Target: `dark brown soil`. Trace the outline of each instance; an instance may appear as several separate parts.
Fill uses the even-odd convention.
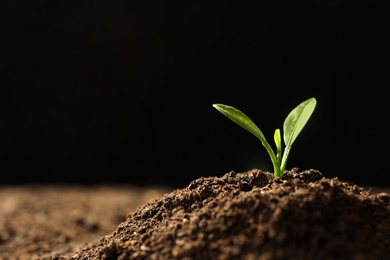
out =
[[[35,242],[28,245],[18,244],[13,250],[26,246],[33,247],[46,238],[54,241],[48,244],[37,259],[68,260],[111,259],[278,259],[390,259],[390,195],[386,192],[373,192],[368,189],[335,178],[327,179],[319,171],[313,170],[300,171],[296,168],[286,172],[283,177],[274,179],[270,173],[264,173],[257,169],[242,173],[230,172],[221,177],[203,177],[193,181],[185,188],[163,193],[163,189],[154,191],[155,198],[146,202],[133,211],[110,231],[104,229],[105,234],[93,231],[95,236],[89,235],[83,244],[72,235],[66,234],[64,227],[58,227],[48,235],[47,229]],[[95,221],[106,210],[104,206],[101,211],[86,212],[76,218],[69,218],[69,226],[78,226],[80,236],[99,228]],[[7,244],[15,233],[5,225],[0,233],[0,250],[8,249]],[[115,213],[116,218],[111,224],[120,219],[131,207],[119,203]],[[89,208],[99,201],[91,201],[84,206]],[[6,258],[3,252],[0,259],[18,259],[13,257]],[[74,241],[75,245],[69,247],[69,241]]]

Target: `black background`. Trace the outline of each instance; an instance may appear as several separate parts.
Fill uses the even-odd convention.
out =
[[[186,186],[191,180],[204,176],[220,176],[229,171],[245,171],[256,167],[272,171],[270,160],[264,148],[256,138],[230,121],[212,107],[212,103],[225,103],[243,110],[260,127],[271,144],[274,130],[282,127],[284,119],[295,106],[309,97],[316,97],[318,103],[313,115],[293,146],[287,167],[316,168],[327,177],[337,177],[360,184],[389,186],[388,95],[389,80],[387,11],[379,1],[316,0],[284,1],[75,1],[1,1],[1,46],[0,137],[1,183],[60,182],[89,184],[103,182],[131,183],[138,185],[161,184],[177,187]]]

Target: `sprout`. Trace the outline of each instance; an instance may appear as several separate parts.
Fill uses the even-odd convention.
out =
[[[285,147],[282,157],[282,147],[280,129],[276,129],[274,135],[274,139],[276,146],[276,155],[261,131],[253,121],[241,111],[231,106],[220,104],[213,104],[213,107],[231,120],[257,137],[265,148],[270,156],[274,169],[274,177],[282,177],[292,145],[314,111],[317,103],[316,99],[313,97],[306,100],[300,104],[290,112],[284,122],[283,129],[284,134],[283,136]]]

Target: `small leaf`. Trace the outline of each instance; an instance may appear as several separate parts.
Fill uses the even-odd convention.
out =
[[[294,109],[290,112],[286,119],[284,123],[284,140],[286,147],[291,147],[293,143],[305,125],[312,114],[316,106],[317,102],[314,97],[308,99],[300,104]]]
[[[276,145],[277,151],[282,150],[281,139],[280,129],[276,129],[274,133],[274,140]]]
[[[237,124],[243,128],[250,132],[258,138],[263,142],[264,140],[266,143],[266,139],[263,134],[253,121],[241,111],[231,106],[226,105],[222,104],[213,104],[214,109],[215,108],[224,115]]]
[[[274,167],[274,171],[278,173],[280,166],[278,162],[274,152],[263,134],[253,121],[241,111],[231,106],[226,105],[222,104],[213,104],[214,109],[215,108],[224,115],[237,124],[251,133],[258,138],[266,149],[270,157]]]

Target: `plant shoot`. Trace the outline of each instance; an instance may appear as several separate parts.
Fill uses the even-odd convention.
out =
[[[274,177],[282,177],[285,169],[292,145],[312,114],[315,108],[317,103],[316,99],[313,97],[302,102],[289,113],[284,122],[283,128],[284,152],[282,146],[280,129],[276,129],[274,133],[274,140],[276,147],[276,154],[269,144],[259,127],[247,116],[239,110],[231,106],[222,104],[212,104],[216,109],[235,123],[251,133],[260,140],[270,156],[274,170]]]

